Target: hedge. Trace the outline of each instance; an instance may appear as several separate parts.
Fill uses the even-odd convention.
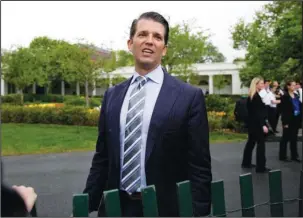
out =
[[[25,104],[28,103],[36,102],[45,103],[65,103],[68,105],[81,106],[85,106],[86,104],[85,97],[81,96],[69,95],[61,96],[63,95],[55,95],[51,94],[49,95],[29,94],[24,94],[24,100]],[[1,103],[6,103],[16,105],[21,105],[21,95],[19,94],[11,94],[7,95],[1,96]],[[90,107],[95,107],[100,106],[102,98],[103,97],[94,96],[89,99],[90,103]]]
[[[1,112],[1,119],[3,123],[29,123],[36,124],[34,123],[47,124],[74,125],[89,126],[97,126],[99,117],[99,111],[95,109],[89,109],[82,107],[71,106],[57,107],[28,107],[20,106],[2,105]]]
[[[74,96],[65,96],[64,101],[64,107],[30,107],[7,104],[2,105],[2,109],[1,118],[3,123],[35,123],[50,124],[73,125],[97,126],[99,114],[99,111],[94,109],[88,109],[84,107],[86,98]],[[218,96],[219,95],[208,95],[206,98],[206,106],[208,114],[209,127],[211,131],[223,129],[227,129],[240,130],[240,124],[235,121],[233,114],[235,103],[231,98]],[[101,99],[95,98],[91,98],[91,106],[96,107],[101,105]],[[8,102],[13,102],[12,94],[5,100],[11,100]],[[224,115],[220,114],[224,111]]]

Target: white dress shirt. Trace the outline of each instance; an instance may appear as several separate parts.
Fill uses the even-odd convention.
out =
[[[156,69],[146,75],[148,80],[145,86],[145,103],[143,115],[142,126],[142,134],[141,167],[141,187],[137,190],[139,193],[142,188],[146,187],[145,166],[145,157],[146,145],[149,127],[151,118],[154,108],[157,99],[161,88],[163,83],[164,75],[161,65],[159,65]],[[136,72],[135,72],[127,92],[121,109],[120,120],[120,155],[121,165],[120,178],[122,178],[123,155],[124,151],[124,143],[125,127],[127,112],[129,101],[129,96],[131,92],[138,84],[135,80],[140,75]],[[121,190],[123,190],[121,186],[121,180],[120,185]]]

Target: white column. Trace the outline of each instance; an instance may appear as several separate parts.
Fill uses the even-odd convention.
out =
[[[33,91],[32,89],[33,94],[36,94],[36,83],[34,81],[33,87]]]
[[[232,76],[232,94],[235,95],[237,94],[241,94],[241,81],[239,76],[239,72],[235,72],[237,73],[233,73]]]
[[[5,91],[5,82],[1,77],[1,94],[2,96],[6,94]]]
[[[209,94],[213,94],[213,75],[209,75],[209,83],[208,81],[209,87]]]
[[[61,93],[63,97],[65,94],[65,83],[62,79],[61,84]]]
[[[97,82],[93,81],[93,85],[92,96],[96,96],[96,83]]]
[[[80,94],[80,83],[78,81],[76,84],[76,93],[78,97]]]

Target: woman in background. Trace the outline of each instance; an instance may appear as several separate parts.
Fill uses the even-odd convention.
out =
[[[295,93],[296,85],[295,81],[288,81],[285,86],[285,91],[282,97],[281,112],[281,116],[283,131],[282,137],[280,143],[279,160],[288,162],[287,155],[287,145],[290,141],[291,160],[297,162],[301,162],[298,156],[297,146],[298,130],[300,128],[302,116],[301,112],[302,104],[299,99],[298,95]]]
[[[247,100],[248,118],[248,140],[245,147],[244,151],[242,164],[242,168],[251,168],[255,165],[251,164],[252,158],[252,153],[256,143],[257,143],[256,160],[256,173],[262,173],[270,171],[270,169],[266,168],[265,145],[265,136],[268,132],[267,119],[267,110],[265,105],[262,101],[262,97],[264,94],[264,82],[263,78],[255,77],[251,82],[249,91],[249,95]]]

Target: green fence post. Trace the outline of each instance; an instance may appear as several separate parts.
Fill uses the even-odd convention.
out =
[[[255,217],[254,203],[253,190],[252,176],[251,173],[247,173],[249,174],[240,175],[240,189],[241,197],[242,215],[244,217]]]
[[[89,216],[88,203],[88,194],[84,193],[86,194],[74,194],[73,197],[73,217],[87,217]]]
[[[302,167],[300,178],[300,188],[299,193],[300,191],[299,196],[299,217],[303,217],[303,169]]]
[[[121,217],[121,216],[120,197],[119,192],[116,188],[115,190],[104,191],[104,199],[106,215],[109,217]]]
[[[179,208],[179,213],[180,217],[191,217],[193,216],[193,212],[192,199],[190,182],[188,181],[189,180],[185,181],[177,183],[177,188]]]
[[[224,184],[223,180],[218,181],[212,182],[212,190],[211,188],[212,196],[212,200],[213,216],[220,217],[226,217],[226,212],[225,199],[224,188]]]
[[[279,170],[273,170],[269,172],[269,178],[270,204],[270,208],[271,216],[274,217],[283,217],[283,197],[282,182],[281,171]]]
[[[143,189],[142,198],[143,207],[143,211],[144,217],[158,217],[158,213],[157,200],[155,187],[154,184]]]

